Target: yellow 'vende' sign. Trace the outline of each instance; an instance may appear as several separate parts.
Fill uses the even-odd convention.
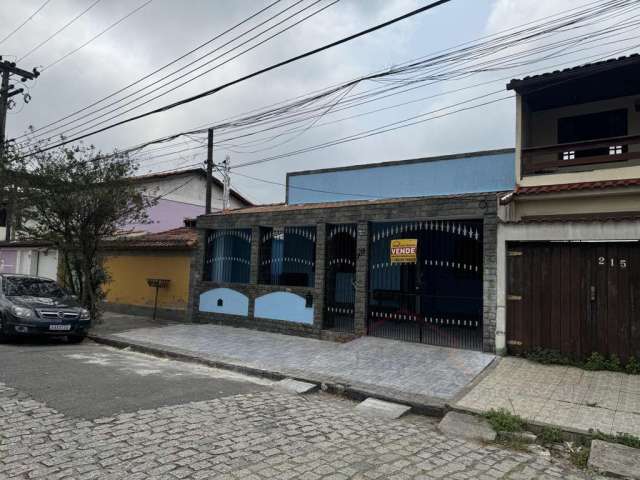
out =
[[[391,241],[390,257],[391,263],[416,263],[417,259],[417,239],[397,239]]]

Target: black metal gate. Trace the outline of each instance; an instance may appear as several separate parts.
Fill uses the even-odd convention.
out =
[[[483,288],[483,244],[481,220],[438,220],[389,223],[373,223],[370,230],[369,295],[367,330],[369,335],[450,347],[482,350]],[[415,263],[392,263],[390,252],[392,239],[417,239],[417,253]]]
[[[326,271],[325,302],[323,328],[345,332],[354,332],[354,316],[357,237],[357,224],[343,224],[341,225],[328,225],[326,233]]]

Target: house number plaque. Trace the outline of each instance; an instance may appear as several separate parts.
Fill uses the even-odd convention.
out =
[[[617,263],[615,258],[610,258],[608,263],[610,267],[614,267],[619,266],[619,268],[624,269],[628,267],[628,260],[626,259],[619,259],[618,258]],[[598,257],[598,265],[606,265],[607,261],[606,257],[600,256],[602,257]]]

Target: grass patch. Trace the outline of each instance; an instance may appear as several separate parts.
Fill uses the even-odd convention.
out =
[[[570,459],[572,463],[576,466],[581,469],[586,469],[587,467],[589,457],[590,453],[590,448],[585,446],[580,446],[570,451]]]
[[[485,417],[496,432],[519,432],[524,430],[525,425],[525,421],[520,417],[511,413],[507,410],[503,408],[497,409],[499,410],[492,409],[484,415]]]
[[[538,440],[544,445],[548,445],[556,443],[562,443],[563,439],[562,432],[559,428],[551,427],[544,427],[538,436]]]
[[[555,350],[538,348],[526,353],[524,358],[539,363],[549,365],[566,365],[594,371],[602,371],[623,372],[636,375],[640,373],[640,362],[634,357],[630,357],[626,364],[622,364],[616,355],[611,355],[607,357],[597,352],[592,353],[589,357],[582,361],[578,361]]]
[[[624,433],[613,435],[604,433],[600,431],[596,431],[598,432],[592,433],[592,439],[602,440],[607,442],[621,444],[629,447],[636,448],[640,449],[640,438],[636,436],[630,434]]]

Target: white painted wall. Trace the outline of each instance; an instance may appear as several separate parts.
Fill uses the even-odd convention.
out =
[[[146,181],[142,181],[141,184],[147,191],[148,195],[157,196],[161,196],[165,199],[195,205],[204,206],[206,203],[206,179],[197,173],[179,175]],[[223,189],[219,186],[213,183],[211,196],[212,202],[212,209],[217,210],[222,209],[222,199]],[[231,208],[237,208],[244,205],[235,197],[230,194],[230,204]]]

